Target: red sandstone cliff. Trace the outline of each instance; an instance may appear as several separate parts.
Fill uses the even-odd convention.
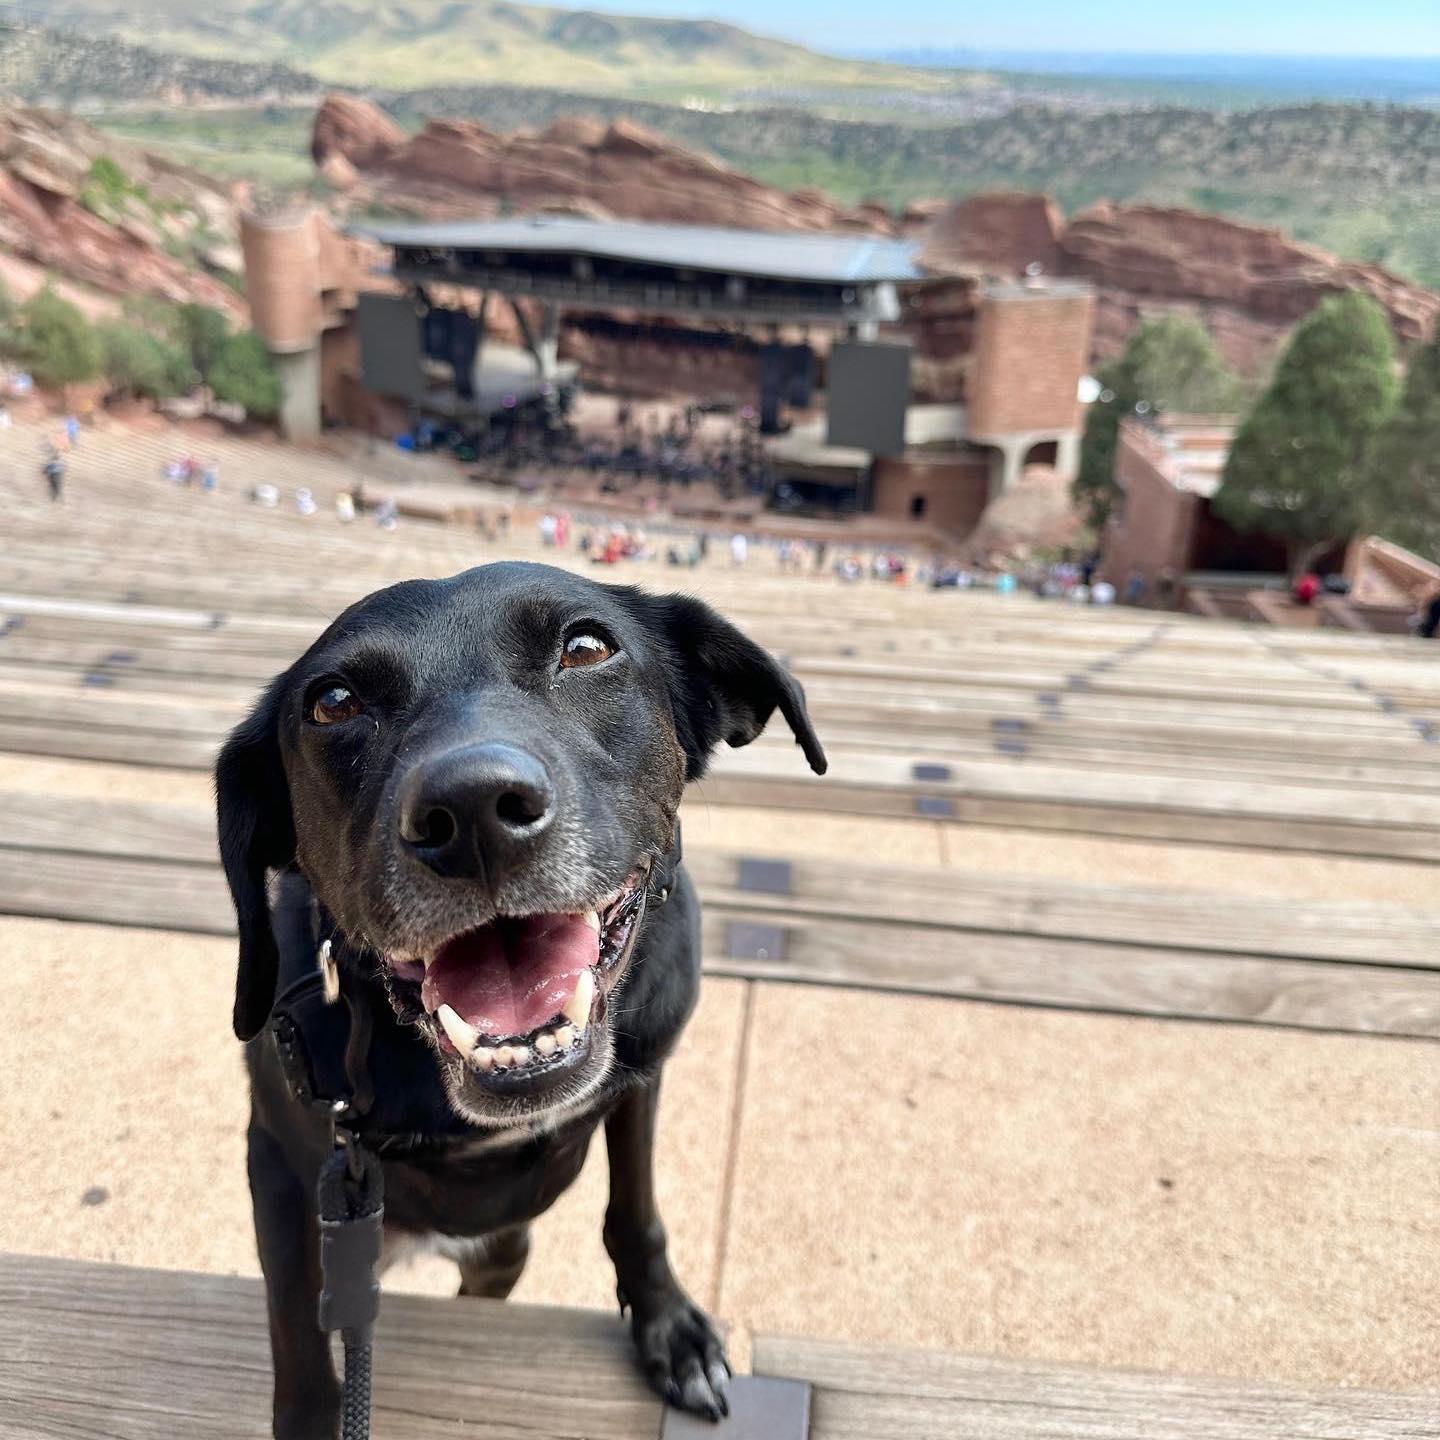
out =
[[[1235,363],[1248,370],[1263,362],[1291,327],[1327,296],[1351,288],[1371,294],[1387,313],[1399,341],[1414,342],[1430,336],[1440,313],[1440,294],[1412,284],[1375,265],[1344,261],[1324,251],[1289,239],[1279,231],[1188,211],[1102,202],[1076,215],[1061,237],[1063,271],[1093,280],[1100,293],[1095,342],[1100,354],[1118,353],[1138,319],[1152,308],[1189,308],[1205,321]]]
[[[1077,214],[1067,225],[1048,199],[1030,193],[974,196],[939,216],[927,235],[923,258],[942,269],[1019,275],[1033,262],[1048,272],[1088,278],[1099,291],[1094,344],[1098,356],[1118,355],[1141,317],[1168,311],[1192,312],[1208,326],[1232,362],[1249,373],[1262,368],[1291,327],[1327,295],[1354,288],[1370,293],[1385,310],[1399,340],[1410,343],[1432,334],[1440,309],[1440,296],[1373,265],[1344,261],[1320,249],[1291,240],[1278,231],[1187,210],[1101,202]]]
[[[589,216],[720,225],[773,230],[850,230],[894,234],[895,222],[877,206],[845,207],[816,189],[784,193],[622,119],[609,125],[580,117],[564,117],[537,134],[501,135],[471,121],[436,119],[408,140],[376,105],[348,97],[330,96],[317,113],[311,146],[317,165],[344,189],[383,196],[385,204],[438,218],[484,215],[504,208],[515,211],[565,211]]]
[[[1031,192],[992,192],[970,197],[940,210],[922,234],[921,263],[941,271],[993,272],[1006,277],[1022,275],[1032,265],[1051,275],[1059,270],[1060,242],[1065,220],[1056,202],[1044,195]]]
[[[239,316],[245,307],[234,291],[204,267],[239,271],[239,255],[235,245],[235,207],[229,191],[197,174],[106,137],[72,117],[43,109],[0,106],[0,254],[22,263],[11,275],[28,275],[38,284],[43,272],[118,298],[141,294],[178,302],[197,299]],[[122,182],[107,188],[94,185],[90,166],[102,155],[113,161]]]

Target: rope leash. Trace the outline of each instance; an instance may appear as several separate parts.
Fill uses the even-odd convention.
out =
[[[292,1100],[329,1120],[331,1153],[320,1169],[316,1190],[321,1269],[318,1322],[323,1333],[341,1333],[343,1352],[341,1440],[369,1440],[370,1431],[373,1333],[381,1298],[377,1270],[383,1243],[384,1183],[382,1162],[361,1142],[358,1132],[374,1100],[367,1064],[374,1019],[362,999],[343,993],[332,939],[320,943],[314,967],[286,990],[271,1013],[270,1030]]]

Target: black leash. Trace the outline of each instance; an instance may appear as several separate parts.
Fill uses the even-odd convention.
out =
[[[383,1169],[377,1158],[337,1121],[336,1147],[320,1172],[317,1193],[321,1246],[322,1285],[319,1303],[319,1325],[324,1332],[341,1332],[344,1353],[341,1440],[369,1440],[370,1429],[373,1327],[378,1314],[380,1291],[376,1268],[381,1255],[383,1215]]]
[[[373,1102],[367,1060],[373,1019],[363,998],[342,992],[330,940],[321,943],[317,969],[290,986],[275,1004],[270,1024],[288,1086],[296,1101],[327,1116],[331,1133],[331,1153],[321,1168],[316,1190],[322,1280],[317,1320],[322,1331],[342,1334],[343,1357],[341,1440],[370,1440],[373,1331],[381,1299],[377,1270],[382,1248],[384,1183],[382,1163],[360,1139],[357,1128]],[[342,1065],[335,1067],[334,1046],[314,1045],[318,1023],[331,1030],[340,1020],[324,1013],[341,1000],[348,1015]],[[310,1018],[310,1044],[306,1043],[306,1017]]]

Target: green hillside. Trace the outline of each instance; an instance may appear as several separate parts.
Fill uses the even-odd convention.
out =
[[[671,96],[762,88],[807,89],[866,87],[937,93],[962,92],[994,83],[987,77],[835,58],[714,21],[647,18],[484,0],[218,0],[200,7],[187,0],[27,0],[10,8],[28,19],[92,35],[99,31],[162,49],[217,58],[284,62],[336,83],[412,87],[430,84],[491,81]]]

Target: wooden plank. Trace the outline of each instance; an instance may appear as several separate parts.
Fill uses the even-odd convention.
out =
[[[1234,846],[1261,847],[1363,857],[1440,862],[1440,796],[1216,782],[1177,776],[1108,774],[1047,766],[1022,767],[1010,762],[966,762],[956,767],[957,778],[948,782],[913,782],[903,757],[871,751],[840,753],[832,773],[821,780],[798,773],[797,763],[784,763],[771,746],[726,754],[695,791],[708,803],[815,810],[862,815],[913,816],[917,794],[943,798],[959,822]],[[157,734],[142,728],[108,728],[83,724],[79,714],[69,721],[0,721],[0,749],[72,758],[198,769],[208,768],[223,737],[223,727]]]
[[[1108,802],[1010,796],[996,791],[939,793],[952,807],[944,813],[961,823],[1248,848],[1261,848],[1356,857],[1434,862],[1440,859],[1440,833],[1426,827],[1251,814],[1211,813],[1126,800],[1127,778],[1114,777],[1114,799]],[[740,769],[732,764],[709,773],[696,787],[705,803],[820,811],[868,816],[913,817],[917,793],[937,795],[935,787],[917,788],[905,783],[887,783],[883,773],[868,780],[849,780],[836,772],[818,780],[795,775],[795,766],[762,768],[763,761]]]
[[[830,751],[884,752],[900,745],[936,760],[986,758],[1001,733],[1025,740],[1028,754],[1053,765],[1127,772],[1137,771],[1339,789],[1440,790],[1440,746],[1424,745],[1413,724],[1394,721],[1363,739],[1332,739],[1314,731],[1302,737],[1204,725],[1197,716],[1189,726],[1137,724],[1136,719],[1084,718],[1068,712],[1059,720],[968,705],[964,710],[831,702],[812,696],[811,713]],[[162,729],[169,733],[221,735],[252,703],[264,672],[252,679],[235,680],[194,673],[160,674],[142,665],[112,663],[105,647],[89,648],[68,668],[34,662],[10,663],[0,648],[0,715],[10,722],[62,723],[74,728]],[[91,677],[103,679],[103,695],[85,689]],[[1022,699],[1009,709],[1029,707]]]
[[[991,876],[947,868],[876,866],[804,856],[788,861],[788,890],[783,894],[765,893],[743,885],[743,860],[732,853],[688,848],[685,863],[708,905],[839,919],[875,920],[964,931],[984,931],[1264,956],[1440,968],[1440,913],[1344,901],[1313,902],[1124,886],[1099,886],[1020,875]]]
[[[0,846],[128,857],[145,860],[167,859],[187,864],[218,864],[216,821],[211,808],[150,802],[93,800],[88,797],[21,792],[0,792]]]
[[[1345,901],[1308,902],[1129,886],[1099,886],[1039,877],[979,875],[951,868],[871,865],[827,858],[758,856],[691,847],[686,865],[708,906],[824,919],[878,921],[967,932],[979,931],[1258,956],[1440,968],[1440,913]],[[216,864],[215,820],[209,807],[0,791],[0,846],[179,862],[185,865]]]
[[[269,1433],[270,1366],[262,1285],[254,1280],[9,1255],[0,1256],[0,1436],[7,1440],[223,1440]],[[659,1434],[662,1407],[641,1380],[624,1322],[598,1313],[470,1299],[439,1300],[386,1294],[382,1304],[375,1349],[374,1434],[387,1440],[447,1440],[457,1434],[489,1440],[541,1434],[560,1440],[651,1440]]]
[[[222,736],[166,736],[144,731],[107,731],[86,726],[35,722],[12,722],[0,717],[0,751],[58,758],[202,771],[211,769],[222,742]]]
[[[95,923],[224,935],[235,933],[234,911],[222,872],[214,864],[182,864],[171,861],[48,851],[0,849],[0,913]]]
[[[811,1440],[1040,1440],[1339,1440],[1434,1440],[1438,1397],[1346,1389],[1325,1390],[1245,1381],[1071,1367],[1034,1362],[761,1336],[753,1341],[754,1372],[807,1380],[814,1385]]]
[[[707,907],[701,924],[705,971],[748,978],[902,991],[946,997],[1117,1013],[1440,1039],[1440,974],[1433,970],[1288,960],[1026,936],[930,930],[891,923],[784,918],[771,911]],[[732,927],[768,927],[768,959],[753,953],[729,956]]]
[[[969,933],[880,922],[807,918],[716,904],[707,907],[703,922],[704,968],[711,973],[1134,1014],[1440,1038],[1440,979],[1434,971],[1283,960],[980,932]],[[0,851],[0,913],[214,934],[232,934],[235,919],[222,877],[214,866],[37,850]],[[743,942],[740,956],[730,954],[737,933]]]

